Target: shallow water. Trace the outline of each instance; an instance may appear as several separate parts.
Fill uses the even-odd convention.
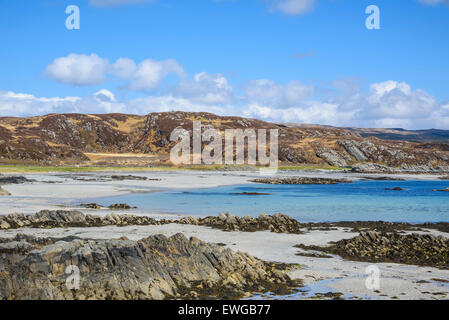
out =
[[[262,295],[256,295],[246,300],[297,300],[314,299],[318,298],[318,295],[333,294],[339,293],[338,291],[330,287],[330,285],[337,282],[342,279],[334,278],[332,279],[320,280],[312,284],[305,285],[305,286],[297,289],[297,291],[292,294],[282,296],[276,295],[270,292]],[[374,300],[374,297],[364,296],[356,296],[349,294],[341,294],[340,299],[349,300],[353,299]],[[361,278],[354,276],[350,278]],[[333,299],[332,296],[328,299]]]
[[[116,203],[126,203],[149,211],[175,213],[194,215],[215,215],[228,212],[242,216],[247,214],[256,216],[262,213],[271,214],[281,212],[292,216],[302,222],[349,221],[397,221],[413,223],[432,222],[449,222],[449,192],[434,192],[449,187],[449,181],[358,181],[350,184],[326,185],[271,185],[257,184],[230,186],[183,191],[178,190],[146,194],[133,194],[107,198],[95,199],[99,203],[105,205]],[[257,193],[270,193],[270,195],[233,195],[242,192]],[[403,191],[388,191],[384,189],[396,187],[406,189]]]

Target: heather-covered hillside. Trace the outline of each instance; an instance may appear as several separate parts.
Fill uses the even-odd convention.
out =
[[[360,171],[401,171],[418,172],[449,171],[449,147],[446,143],[410,142],[406,139],[396,140],[382,140],[376,137],[368,136],[363,137],[358,131],[350,129],[316,126],[295,126],[270,123],[254,119],[235,117],[223,117],[208,113],[168,112],[170,113],[154,113],[144,116],[117,114],[94,115],[72,114],[53,114],[45,116],[25,118],[0,118],[0,155],[2,163],[71,164],[85,164],[103,158],[103,162],[113,161],[117,164],[127,164],[131,158],[140,159],[137,164],[146,165],[156,161],[168,163],[168,154],[174,143],[170,141],[170,135],[173,130],[180,127],[191,131],[193,120],[200,120],[204,128],[213,127],[221,131],[228,129],[279,129],[279,159],[283,164],[303,164],[326,165],[341,167],[350,167]]]

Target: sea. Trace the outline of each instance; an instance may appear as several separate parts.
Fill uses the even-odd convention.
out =
[[[108,205],[116,203],[125,203],[152,212],[176,213],[185,215],[206,216],[222,213],[229,213],[241,216],[249,215],[255,217],[263,213],[268,214],[282,213],[287,214],[302,222],[370,221],[406,222],[411,223],[436,222],[449,222],[449,192],[436,191],[449,187],[449,181],[361,181],[332,185],[281,185],[249,184],[197,189],[182,189],[168,190],[154,193],[132,194],[96,199],[97,203]],[[402,191],[387,190],[401,187]]]

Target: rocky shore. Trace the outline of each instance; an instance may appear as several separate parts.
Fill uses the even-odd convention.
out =
[[[284,214],[239,217],[229,214],[202,218],[188,217],[178,220],[158,220],[144,216],[109,214],[105,216],[96,216],[75,211],[44,211],[31,215],[16,214],[0,217],[0,228],[13,231],[5,231],[0,238],[0,299],[238,299],[255,294],[271,292],[280,295],[301,291],[301,281],[292,281],[286,274],[286,270],[293,279],[302,279],[306,285],[311,281],[306,277],[315,276],[323,268],[331,270],[337,263],[339,270],[335,276],[340,277],[354,268],[364,262],[379,263],[395,263],[440,268],[442,273],[434,272],[440,278],[444,278],[449,266],[449,236],[440,237],[438,231],[449,232],[449,223],[415,225],[406,223],[372,222],[302,223]],[[75,266],[80,271],[80,290],[71,290],[66,287],[66,280],[71,274],[66,272],[70,266]],[[270,263],[264,261],[281,261],[290,264]],[[31,230],[28,228],[45,229],[59,228],[57,230]],[[296,253],[292,247],[296,244],[301,251]],[[262,234],[255,231],[270,231]],[[417,279],[421,281],[419,269]],[[296,268],[299,263],[304,268]],[[249,252],[257,258],[243,252]],[[203,242],[194,237],[207,241]]]
[[[346,183],[350,183],[353,181],[346,179],[338,179],[322,178],[300,177],[293,177],[291,178],[264,178],[251,180],[251,182],[264,184],[283,185],[300,185],[321,184],[326,185],[333,184]]]
[[[265,231],[270,231],[278,233],[284,233],[299,234],[303,225],[296,220],[284,214],[276,214],[272,216],[263,214],[256,218],[248,216],[242,218],[229,214],[221,214],[217,217],[210,217],[202,218],[188,217],[178,220],[172,220],[164,219],[158,220],[145,216],[139,216],[127,214],[118,215],[113,213],[103,217],[84,213],[77,211],[61,211],[63,210],[52,211],[44,210],[32,215],[14,214],[3,216],[0,215],[0,230],[24,228],[38,228],[42,229],[57,228],[80,227],[123,226],[131,226],[160,225],[172,223],[186,224],[202,226],[206,226],[226,231],[242,231],[246,232]]]
[[[280,293],[288,293],[301,284],[297,281],[292,281],[284,272],[288,266],[263,262],[245,253],[225,249],[217,245],[205,243],[195,238],[187,239],[182,233],[168,238],[161,235],[135,241],[125,239],[115,240],[84,240],[76,238],[44,239],[21,235],[11,239],[0,239],[0,299],[17,300],[27,299],[54,300],[78,300],[93,299],[97,300],[176,299],[237,299],[256,293],[275,292]],[[79,271],[79,286],[77,290],[72,287],[67,287],[66,282],[74,268]],[[76,280],[70,283],[76,286]]]
[[[306,248],[312,250],[316,250],[338,255],[349,260],[378,263],[381,262],[386,262],[433,267],[445,269],[449,269],[449,238],[431,235],[411,234],[403,235],[396,233],[381,233],[374,231],[368,231],[366,232],[361,232],[359,236],[349,239],[340,240],[329,247],[308,247]],[[302,245],[300,248],[305,249]]]
[[[355,221],[324,223],[302,223],[291,217],[282,213],[271,215],[262,214],[257,217],[246,216],[241,217],[227,213],[203,218],[189,216],[181,219],[157,219],[146,216],[127,214],[117,214],[113,213],[102,216],[81,213],[80,211],[44,210],[34,214],[20,214],[0,215],[0,230],[27,228],[45,229],[79,227],[83,228],[109,226],[140,226],[173,224],[183,224],[209,227],[225,231],[239,231],[246,232],[269,231],[276,233],[300,234],[306,231],[319,230],[329,230],[337,228],[350,228],[353,232],[372,231],[387,233],[402,233],[406,231],[421,231],[425,229],[432,229],[449,233],[449,223],[435,223],[415,224],[377,221]],[[119,205],[119,210],[123,207]]]
[[[96,203],[88,203],[86,204],[81,204],[78,206],[88,209],[93,209],[98,210],[107,208],[111,210],[128,210],[135,209],[138,207],[133,207],[127,204],[122,203],[118,204],[113,204],[107,207],[101,205]]]
[[[22,176],[6,176],[0,175],[0,185],[9,184],[22,184],[28,182],[33,182],[33,180],[30,180]]]
[[[44,229],[55,228],[82,227],[95,227],[117,225],[115,226],[146,225],[159,225],[173,222],[168,220],[157,220],[146,216],[124,215],[119,215],[112,213],[103,217],[84,213],[77,211],[65,211],[61,210],[53,211],[44,210],[34,214],[29,215],[21,214],[14,214],[3,216],[0,215],[0,229],[4,230],[8,229],[29,228],[40,228]]]
[[[178,223],[183,224],[189,224],[193,225],[206,226],[225,231],[241,231],[245,232],[268,231],[279,233],[300,234],[301,230],[304,226],[296,220],[285,214],[276,214],[272,216],[263,214],[256,218],[250,216],[240,217],[229,214],[221,214],[217,217],[213,217],[199,218],[189,217],[181,219]]]
[[[341,221],[343,222],[321,223],[308,223],[303,226],[309,230],[329,230],[337,228],[349,228],[352,232],[373,231],[383,233],[394,233],[417,232],[422,232],[426,229],[437,230],[437,231],[449,233],[449,223],[445,222],[435,223],[414,224],[398,222],[372,221]]]

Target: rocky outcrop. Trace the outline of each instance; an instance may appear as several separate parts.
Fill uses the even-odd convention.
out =
[[[0,189],[0,196],[10,196],[11,194],[6,190],[4,190],[1,186]]]
[[[379,233],[372,230],[367,232],[361,232],[359,236],[348,240],[342,240],[337,242],[330,247],[323,249],[330,253],[339,255],[346,259],[359,261],[378,262],[390,262],[442,268],[449,269],[449,239],[445,237],[437,237],[429,234],[425,235],[414,234],[408,235],[402,235],[395,233]]]
[[[294,177],[290,178],[264,178],[251,180],[251,182],[258,183],[266,184],[281,185],[300,185],[321,184],[327,185],[332,184],[346,183],[350,183],[353,181],[346,179],[340,179],[322,178],[300,177]]]
[[[281,270],[281,266],[261,261],[245,253],[232,251],[216,245],[203,242],[195,238],[187,239],[182,233],[168,238],[159,234],[136,242],[125,239],[115,240],[83,240],[75,238],[53,239],[41,239],[20,235],[14,238],[0,240],[0,299],[17,300],[27,299],[52,300],[82,300],[89,299],[104,300],[169,299],[238,299],[253,293],[276,292],[290,292],[293,287],[299,286],[299,282],[294,282]]]
[[[330,165],[338,167],[347,167],[348,165],[347,161],[343,158],[341,154],[340,154],[334,150],[326,147],[321,147],[316,151],[316,155]]]
[[[362,173],[402,173],[417,174],[432,173],[449,172],[449,165],[442,165],[436,166],[429,164],[415,164],[417,165],[409,164],[403,164],[397,167],[393,167],[376,163],[364,163],[360,164],[356,164],[352,167],[352,171]]]
[[[157,220],[146,216],[126,215],[109,214],[103,217],[88,214],[84,214],[78,211],[64,211],[60,210],[54,211],[43,210],[35,214],[28,215],[20,214],[12,214],[4,216],[0,215],[0,229],[34,228],[44,228],[42,229],[55,228],[82,227],[95,227],[115,225],[117,226],[144,225],[159,225],[169,223],[172,221],[164,220]]]
[[[368,141],[342,140],[344,141],[339,141],[339,145],[343,146],[345,150],[359,162],[363,162],[367,161],[370,156],[377,150],[376,146],[372,143]]]
[[[393,188],[387,188],[384,190],[389,191],[404,191],[406,190],[400,187],[395,187]]]
[[[353,172],[366,173],[393,173],[395,169],[388,166],[383,165],[375,163],[365,163],[361,164],[357,164],[352,167]]]
[[[113,204],[107,207],[110,210],[126,210],[135,209],[138,207],[133,207],[127,204],[122,203],[120,204]],[[87,209],[92,209],[97,210],[106,209],[104,208],[106,207],[96,203],[88,203],[84,204],[80,204],[79,206]]]
[[[138,208],[136,207],[131,207],[130,205],[121,203],[122,204],[114,204],[107,207],[111,210],[128,210]]]
[[[32,182],[32,180],[30,180],[22,176],[0,176],[0,185],[11,184],[22,184],[28,182]]]
[[[240,218],[240,217],[228,214],[221,214],[217,217],[196,218],[192,217],[187,217],[180,220],[168,220],[166,219],[158,220],[145,216],[109,214],[103,217],[89,214],[84,214],[78,211],[51,211],[45,210],[32,215],[16,214],[0,216],[0,229],[38,228],[43,229],[58,228],[81,227],[98,227],[115,225],[116,226],[132,226],[161,225],[173,223],[197,225],[210,227],[226,231],[241,231],[245,232],[266,231],[270,231],[278,233],[288,233],[299,234],[302,226],[298,221],[284,214],[276,214],[272,216],[263,214],[256,218],[248,216]]]
[[[301,223],[289,216],[281,213],[272,215],[262,214],[258,217],[245,216],[239,217],[228,213],[203,218],[187,217],[177,220],[170,220],[166,219],[158,220],[145,216],[109,214],[103,217],[89,214],[84,214],[78,211],[51,211],[45,210],[32,215],[14,214],[4,216],[0,215],[0,230],[27,228],[34,228],[47,229],[54,228],[118,226],[137,226],[160,225],[176,223],[210,227],[226,231],[240,231],[244,232],[267,231],[282,233],[301,234],[301,229],[318,230],[330,230],[338,227],[351,228],[353,232],[358,232],[371,230],[385,233],[409,231],[423,231],[422,228],[436,230],[449,233],[449,223],[431,223],[421,224],[397,223],[377,221],[358,221],[323,223]]]
[[[213,217],[199,218],[189,217],[181,219],[178,223],[195,225],[206,226],[225,231],[241,231],[245,232],[268,231],[280,233],[300,234],[303,226],[296,220],[287,215],[281,214],[276,214],[272,216],[263,214],[256,218],[250,216],[240,217],[229,214],[221,214],[217,217]]]
[[[378,177],[372,176],[364,176],[360,179],[362,180],[377,181],[406,181],[405,179],[397,177],[389,176],[382,176]]]
[[[149,180],[147,179],[149,178],[140,176],[126,175],[127,176],[119,175],[112,175],[110,178],[113,180],[123,181],[126,180],[143,181]]]
[[[104,208],[105,207],[96,203],[85,203],[78,205],[83,208],[90,209],[99,210]]]

